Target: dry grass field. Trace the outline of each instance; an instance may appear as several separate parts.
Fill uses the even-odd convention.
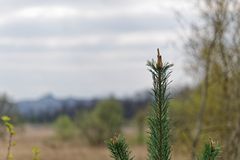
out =
[[[16,146],[12,148],[13,155],[15,160],[32,160],[32,147],[36,146],[40,148],[41,152],[40,154],[41,160],[110,160],[109,152],[107,151],[106,146],[97,147],[93,147],[88,145],[83,140],[79,139],[81,138],[68,141],[62,141],[55,138],[54,132],[52,128],[44,126],[39,127],[27,126],[22,129],[17,129],[17,134],[14,139],[16,142]],[[137,160],[145,160],[147,155],[147,151],[145,146],[134,145],[130,147],[136,159]],[[6,157],[7,139],[1,140],[1,144],[0,155],[2,159]],[[181,154],[177,154],[175,151],[173,154],[173,160],[186,160],[188,159]]]

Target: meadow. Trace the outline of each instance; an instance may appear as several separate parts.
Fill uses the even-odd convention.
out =
[[[110,154],[105,145],[99,146],[93,146],[88,144],[84,138],[76,138],[71,140],[65,141],[61,140],[56,137],[54,129],[50,126],[45,125],[39,126],[27,125],[20,128],[16,128],[17,133],[14,139],[17,145],[12,148],[14,159],[21,160],[30,160],[33,158],[32,149],[35,146],[40,149],[40,160],[65,160],[69,159],[74,160],[110,160]],[[147,156],[147,149],[145,145],[139,145],[134,143],[130,145],[133,153],[138,160],[145,160]],[[186,151],[185,153],[181,151],[175,151],[175,149],[172,156],[176,160],[186,160],[190,159],[190,155],[186,155]],[[134,136],[137,131],[133,127],[124,129],[124,135],[126,135],[128,141],[134,141]],[[7,139],[0,141],[1,145],[1,149],[0,153],[1,157],[5,157],[7,146]]]

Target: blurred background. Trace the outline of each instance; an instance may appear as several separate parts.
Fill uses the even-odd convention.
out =
[[[17,144],[13,149],[15,159],[32,159],[32,147],[37,146],[40,150],[41,159],[62,160],[68,159],[77,160],[89,160],[110,159],[104,142],[116,133],[121,133],[125,135],[137,160],[142,160],[147,158],[147,151],[145,143],[147,139],[146,117],[151,107],[151,94],[152,78],[146,67],[146,61],[156,57],[156,49],[160,48],[164,62],[174,63],[170,79],[171,83],[169,89],[171,93],[170,112],[171,124],[172,158],[178,160],[194,160],[198,152],[210,138],[222,146],[221,159],[235,160],[240,159],[240,150],[238,146],[240,142],[240,42],[240,0],[234,0],[130,0],[123,0],[119,1],[111,0],[47,0],[43,1],[23,0],[0,0],[0,116],[7,115],[11,117],[18,133],[13,137]],[[0,129],[0,142],[1,146],[0,155],[4,156],[7,149],[8,137],[3,126]]]

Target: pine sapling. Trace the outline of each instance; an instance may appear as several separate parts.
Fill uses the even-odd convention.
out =
[[[116,160],[133,160],[133,157],[131,155],[131,151],[130,153],[129,148],[125,141],[125,138],[121,136],[117,135],[119,136],[116,136],[110,139],[107,143],[107,145],[112,154],[111,157]]]
[[[153,98],[152,109],[148,118],[148,125],[150,130],[149,134],[148,149],[148,159],[151,160],[170,160],[171,150],[170,151],[169,136],[169,126],[168,107],[169,95],[167,92],[167,87],[169,83],[168,80],[170,74],[169,69],[170,69],[172,65],[167,63],[163,65],[162,60],[162,58],[158,49],[158,58],[156,63],[154,60],[148,62],[147,65],[149,66],[149,70],[152,74],[153,82],[153,89],[152,89],[154,100]]]
[[[153,102],[151,112],[148,118],[149,133],[148,146],[148,160],[170,160],[171,151],[169,141],[169,127],[168,108],[169,94],[167,93],[168,79],[170,74],[169,70],[172,65],[167,63],[168,64],[163,64],[161,55],[158,48],[157,62],[153,61],[148,61],[147,66],[149,67],[149,71],[152,73],[153,83],[153,88],[152,90],[154,99]],[[108,147],[111,152],[113,156],[112,157],[116,160],[129,160],[133,158],[128,156],[130,156],[130,151],[128,151],[128,147],[124,139],[120,136],[121,137],[116,137],[108,142]]]
[[[158,48],[157,61],[151,60],[153,61],[148,61],[147,65],[152,75],[153,82],[153,86],[152,90],[153,98],[152,108],[148,117],[148,121],[149,133],[147,145],[148,145],[148,160],[171,160],[171,150],[169,136],[170,129],[169,124],[169,120],[168,107],[170,95],[168,92],[169,78],[171,72],[169,70],[174,65],[167,63],[163,64],[161,55]],[[111,153],[113,159],[118,160],[133,160],[131,153],[128,146],[125,141],[125,139],[121,136],[116,136],[107,142],[107,146]],[[214,146],[212,142],[210,144],[206,144],[205,148],[199,160],[216,160],[218,153],[219,155],[220,148]]]
[[[217,160],[220,150],[220,146],[215,146],[213,141],[211,139],[210,142],[211,143],[205,144],[203,152],[200,158],[200,160]]]

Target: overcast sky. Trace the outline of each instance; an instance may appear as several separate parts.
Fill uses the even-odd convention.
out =
[[[42,1],[28,0],[0,0],[0,92],[5,93],[18,100],[24,98],[35,98],[48,93],[52,93],[59,97],[75,96],[78,97],[87,97],[100,96],[114,94],[119,96],[130,95],[134,93],[151,87],[151,77],[146,68],[146,61],[156,57],[156,48],[160,47],[164,60],[175,64],[172,76],[173,86],[180,86],[190,82],[185,76],[184,65],[184,57],[179,49],[182,42],[179,38],[180,26],[177,21],[175,11],[180,11],[188,20],[195,19],[193,5],[190,0],[75,0],[46,0]]]

